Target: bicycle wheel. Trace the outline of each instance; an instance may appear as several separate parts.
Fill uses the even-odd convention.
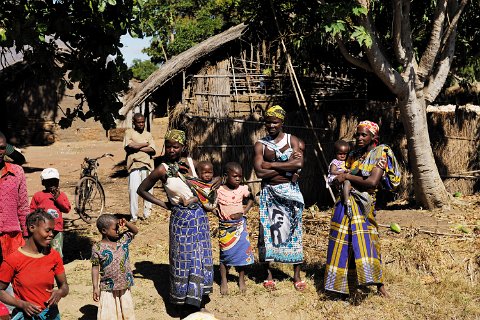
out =
[[[98,217],[98,216],[102,214],[105,206],[105,196],[103,188],[100,183],[91,177],[83,177],[78,183],[75,192],[75,208],[81,219],[88,223],[94,223]]]

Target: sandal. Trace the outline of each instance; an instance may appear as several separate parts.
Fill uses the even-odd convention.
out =
[[[276,290],[276,282],[273,280],[264,280],[263,283],[264,288],[270,291]]]
[[[294,282],[294,287],[297,291],[302,292],[306,289],[307,285],[307,283],[305,281],[301,280],[300,281]]]

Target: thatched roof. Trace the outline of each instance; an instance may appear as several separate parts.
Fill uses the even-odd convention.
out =
[[[229,29],[202,42],[172,58],[166,62],[143,82],[125,96],[124,105],[119,111],[119,114],[126,115],[131,109],[140,104],[158,88],[165,84],[169,80],[180,72],[191,66],[195,62],[213,52],[229,42],[240,38],[248,26],[243,23]]]

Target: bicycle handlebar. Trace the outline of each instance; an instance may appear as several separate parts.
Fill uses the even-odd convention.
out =
[[[84,160],[86,162],[95,162],[102,158],[107,157],[113,157],[114,155],[110,153],[107,153],[103,154],[103,155],[96,158],[91,158],[85,157]]]

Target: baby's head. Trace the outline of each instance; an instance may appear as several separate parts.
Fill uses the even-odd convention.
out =
[[[243,172],[242,168],[240,164],[236,162],[230,162],[225,165],[224,175],[225,183],[225,184],[234,189],[238,187],[240,184],[243,178]]]
[[[341,161],[345,161],[347,157],[350,150],[350,147],[347,141],[343,140],[337,140],[334,145],[335,153],[335,157],[336,159]]]
[[[213,165],[211,162],[207,161],[202,161],[197,164],[197,169],[199,177],[202,181],[206,182],[210,182],[213,178]]]
[[[40,176],[42,185],[44,186],[46,191],[51,192],[57,191],[55,190],[58,189],[59,183],[59,173],[57,169],[53,168],[47,168],[42,171]]]
[[[118,220],[114,215],[110,214],[103,214],[98,217],[98,218],[96,222],[96,225],[103,238],[108,238],[112,240],[118,239],[119,233],[119,229]]]
[[[26,221],[26,225],[28,232],[28,238],[33,237],[35,243],[45,248],[49,246],[51,241],[53,240],[53,233],[55,224],[53,216],[49,214],[43,209],[36,209],[27,216]]]

